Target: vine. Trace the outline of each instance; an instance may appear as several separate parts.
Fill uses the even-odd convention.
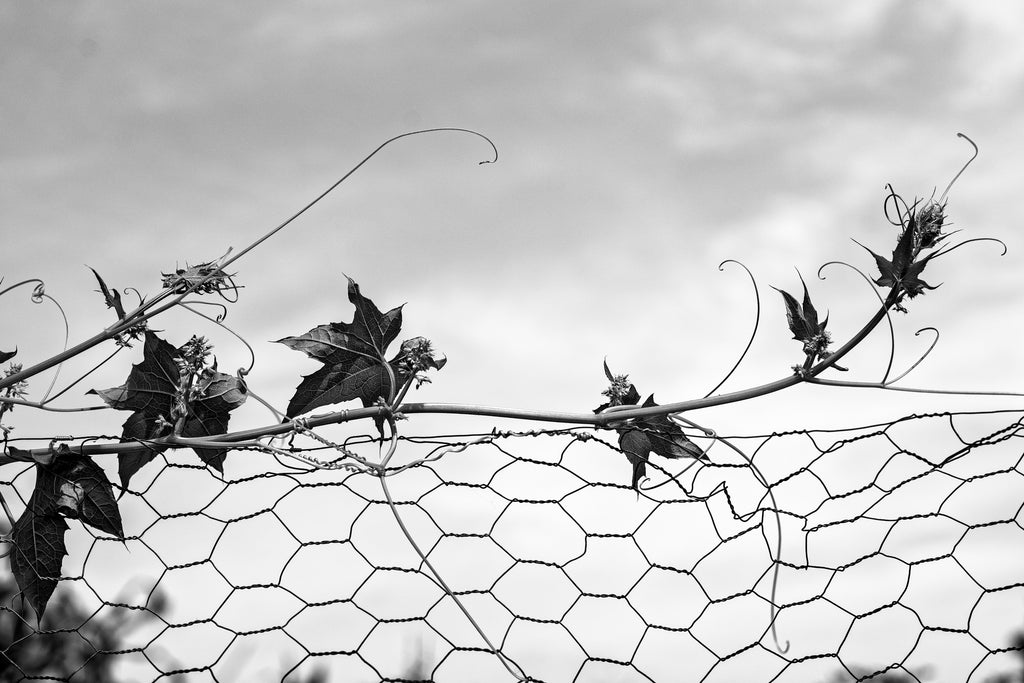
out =
[[[960,392],[895,386],[924,361],[940,339],[937,329],[925,327],[933,336],[926,351],[904,371],[892,378],[895,341],[890,312],[907,312],[909,302],[938,288],[921,278],[927,266],[969,243],[999,240],[979,237],[949,244],[947,196],[955,181],[977,156],[977,146],[965,135],[974,152],[937,199],[906,201],[890,186],[882,204],[886,219],[899,230],[889,257],[858,243],[871,255],[877,276],[836,260],[821,266],[842,265],[859,273],[870,285],[880,304],[874,314],[838,348],[801,275],[801,298],[779,288],[787,327],[801,347],[799,360],[780,378],[760,385],[715,394],[746,358],[761,323],[761,300],[756,278],[744,264],[730,259],[749,275],[757,305],[753,331],[740,357],[721,381],[703,397],[658,404],[651,393],[645,401],[626,374],[614,374],[605,360],[606,402],[589,412],[567,413],[531,408],[501,408],[471,404],[411,402],[406,398],[445,366],[446,360],[425,336],[408,337],[391,352],[402,331],[402,306],[383,311],[349,277],[346,296],[354,309],[351,322],[319,323],[303,333],[276,341],[323,364],[301,380],[283,412],[254,391],[246,378],[255,364],[255,353],[244,337],[224,324],[227,306],[237,303],[242,288],[228,268],[300,217],[388,145],[407,136],[445,132],[467,133],[486,141],[497,162],[497,149],[488,137],[466,128],[436,128],[407,132],[385,141],[296,213],[236,253],[161,273],[161,291],[150,298],[133,289],[114,289],[93,269],[100,295],[117,320],[90,337],[68,348],[66,315],[40,279],[25,280],[0,291],[0,296],[30,285],[32,302],[56,304],[65,325],[64,351],[25,367],[12,361],[22,350],[0,352],[0,363],[9,363],[0,380],[0,424],[16,406],[57,412],[108,409],[130,411],[118,439],[61,438],[44,447],[21,448],[2,423],[4,446],[0,464],[34,463],[36,476],[33,494],[18,517],[0,495],[0,500],[12,529],[5,541],[13,576],[25,600],[41,619],[61,574],[69,518],[123,541],[124,533],[115,490],[128,491],[134,475],[167,449],[191,448],[204,465],[222,473],[231,450],[253,450],[318,469],[363,472],[377,477],[398,526],[419,558],[511,675],[527,681],[524,671],[496,647],[412,536],[387,486],[389,476],[497,437],[497,433],[437,448],[423,459],[394,468],[390,463],[404,439],[400,424],[418,414],[456,414],[572,425],[571,429],[613,430],[618,436],[616,449],[629,464],[628,479],[637,495],[672,482],[691,498],[703,500],[679,481],[682,475],[713,463],[712,447],[719,442],[739,455],[766,491],[778,523],[770,601],[772,635],[779,652],[787,651],[776,633],[776,591],[782,548],[782,527],[771,486],[748,455],[731,440],[684,417],[690,411],[754,399],[802,384],[897,391],[1020,396],[1007,392]],[[246,346],[252,361],[232,374],[219,371],[209,340],[197,333],[177,347],[149,327],[150,320],[178,307],[230,332]],[[828,370],[847,371],[839,362],[886,320],[891,346],[885,372],[877,383],[821,377]],[[87,391],[104,405],[58,407],[50,405],[122,352],[141,342],[142,361],[132,366],[123,385]],[[104,342],[115,347],[102,361],[54,393],[63,363]],[[228,431],[231,415],[251,397],[272,412],[275,422],[255,429]],[[372,420],[378,437],[337,443],[316,432],[321,426]],[[53,368],[51,383],[38,401],[28,400],[29,381]],[[93,457],[117,455],[119,482],[113,485]],[[297,438],[312,439],[333,456],[313,457],[295,443]],[[690,461],[682,471],[672,475],[651,457]],[[667,475],[663,481],[650,482],[648,465]],[[359,452],[372,442],[381,448],[377,458]],[[217,316],[200,312],[200,305],[219,309]],[[573,439],[593,438],[592,432],[580,431]],[[358,400],[361,407],[331,408]]]

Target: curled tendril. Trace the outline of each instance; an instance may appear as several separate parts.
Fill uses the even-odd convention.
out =
[[[938,342],[940,337],[940,333],[938,329],[933,327],[925,327],[915,332],[915,336],[919,336],[922,332],[927,331],[934,332],[934,337],[931,343],[926,350],[908,369],[898,376],[889,381],[883,380],[882,384],[886,385],[896,383],[915,369],[931,352],[935,347]]]
[[[699,497],[694,496],[692,488],[688,489],[679,479],[695,466],[705,467],[707,463],[698,459],[692,459],[681,470],[672,473],[649,460],[645,463],[665,474],[666,478],[659,482],[645,485],[651,479],[647,478],[638,483],[638,492],[646,493],[657,489],[668,484],[673,483],[679,487],[688,498],[699,499]],[[707,438],[711,439],[711,444],[704,451],[705,455],[711,452],[718,440],[715,430],[707,428],[679,415],[669,414],[667,418],[678,425],[699,429]],[[618,448],[600,439],[596,439],[614,451],[621,452]]]
[[[638,483],[638,492],[648,493],[668,484],[672,483],[679,487],[688,498],[695,500],[703,500],[703,497],[694,495],[691,481],[691,488],[688,489],[680,480],[681,477],[694,467],[700,465],[703,467],[704,463],[698,460],[691,460],[679,472],[672,473],[653,462],[647,462],[648,465],[660,471],[667,476],[666,478],[656,483],[646,484],[651,478],[644,478],[644,480]],[[606,444],[615,450],[614,446]]]
[[[979,155],[979,148],[973,140],[963,133],[958,132],[957,137],[965,139],[973,148],[973,154],[964,164],[961,168],[950,181],[938,200],[939,205],[944,203],[949,191],[960,176],[967,168]]]
[[[886,188],[889,192],[883,201],[883,209],[885,218],[890,224],[900,227],[904,227],[906,218],[913,210],[899,194],[897,194],[891,184],[887,184]],[[892,209],[889,208],[890,200],[892,203]],[[895,214],[895,219],[892,215]]]
[[[24,280],[9,286],[6,288],[0,291],[0,296],[1,296],[19,287],[30,284],[36,283],[36,285],[31,296],[33,303],[40,303],[41,299],[37,300],[37,293],[41,295],[45,290],[45,282],[37,278],[32,278],[30,279]]]
[[[58,310],[61,316],[64,328],[64,339],[62,353],[67,350],[69,341],[69,324],[65,311],[58,301],[47,293],[44,280],[32,278],[14,284],[0,291],[0,296],[18,287],[30,284],[34,284],[30,298],[33,304],[42,304],[44,300],[49,300]],[[59,363],[56,367],[54,374],[49,385],[40,402],[42,404],[46,402],[58,379],[63,363]]]
[[[218,302],[211,301],[191,300],[184,300],[180,303],[184,306],[189,305],[202,305],[220,308],[220,313],[212,320],[217,323],[222,323],[226,318],[228,314],[228,309],[225,305]]]
[[[951,246],[942,250],[936,252],[929,258],[934,259],[940,256],[943,256],[961,247],[971,243],[980,242],[994,242],[1003,247],[1000,256],[1005,256],[1008,251],[1007,245],[1001,240],[997,238],[987,237],[978,237],[969,239]]]
[[[44,298],[49,298],[45,291],[45,286],[44,282],[40,281],[34,288],[31,297],[32,303],[41,304]]]
[[[134,287],[127,287],[122,290],[122,293],[126,295],[130,292],[134,294],[138,299],[139,303],[138,306],[142,306],[144,303],[144,297],[138,289]]]
[[[439,127],[406,132],[392,137],[379,145],[329,187],[291,216],[240,251],[232,257],[226,259],[218,267],[222,269],[227,267],[293,222],[344,182],[387,146],[396,141],[411,136],[440,132],[457,132],[469,134],[481,138],[489,144],[493,152],[493,159],[480,161],[479,164],[486,164],[495,163],[498,159],[498,151],[496,146],[490,138],[483,134],[470,129],[454,127]]]
[[[753,287],[756,307],[754,325],[747,343],[744,349],[735,363],[721,381],[705,394],[703,398],[707,398],[720,388],[736,371],[748,353],[753,343],[759,328],[761,309],[761,305],[758,286],[755,278],[750,270],[742,262],[732,259],[728,259],[721,262],[718,267],[719,271],[723,271],[726,264],[731,263],[738,265],[747,273]]]
[[[858,268],[849,263],[844,261],[837,260],[827,262],[820,267],[818,271],[818,278],[824,280],[823,270],[828,266],[833,265],[843,266],[852,270],[859,275],[868,284],[869,288],[876,297],[885,310],[885,316],[888,326],[890,347],[886,370],[881,383],[885,383],[892,368],[895,352],[895,338],[894,327],[889,309],[885,306],[885,302],[879,293],[874,283],[868,275]],[[859,244],[856,240],[852,240],[856,243]]]
[[[221,304],[206,302],[180,302],[180,306],[186,310],[215,324],[230,333],[244,345],[250,356],[250,362],[247,369],[240,368],[238,372],[240,376],[245,376],[251,372],[256,362],[254,351],[250,344],[239,334],[222,322],[223,318],[221,315],[215,318],[209,316],[193,308],[191,304],[200,303],[205,303],[223,308]]]

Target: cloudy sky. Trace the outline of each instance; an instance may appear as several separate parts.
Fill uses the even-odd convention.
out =
[[[87,264],[115,287],[158,292],[160,272],[238,250],[302,206],[388,137],[410,130],[444,126],[472,128],[492,138],[501,155],[493,165],[488,144],[468,134],[442,133],[407,138],[389,147],[313,210],[234,266],[243,292],[227,321],[257,349],[253,386],[280,406],[314,363],[270,341],[351,316],[344,288],[347,273],[384,309],[406,302],[404,336],[429,336],[450,360],[442,375],[417,395],[420,399],[587,412],[601,401],[603,359],[663,402],[703,396],[735,361],[753,322],[754,296],[742,270],[717,264],[737,258],[758,276],[764,313],[756,348],[726,390],[780,378],[801,355],[786,329],[780,299],[767,285],[799,290],[798,267],[839,341],[856,330],[876,306],[874,295],[853,271],[833,268],[823,283],[813,275],[823,262],[842,259],[870,271],[873,262],[849,237],[886,253],[897,234],[881,215],[886,182],[909,198],[939,192],[971,153],[956,132],[971,135],[982,154],[951,192],[949,215],[966,237],[997,236],[1011,248],[1006,258],[991,243],[971,246],[928,268],[925,279],[944,286],[912,304],[910,315],[896,320],[903,366],[925,347],[912,332],[929,324],[943,328],[942,342],[908,385],[1010,391],[1019,388],[1020,219],[1014,203],[1024,178],[1024,51],[1024,9],[1005,2],[478,2],[133,3],[0,1],[0,227],[5,285],[38,276],[69,314],[72,344],[110,322]],[[855,423],[930,407],[1016,405],[1012,400],[968,401],[799,390],[786,411],[765,403],[754,415],[726,409],[701,415],[724,431]],[[17,346],[23,363],[57,351],[63,343],[59,313],[50,305],[32,306],[24,290],[1,301],[2,349]],[[154,324],[178,345],[196,331],[214,337],[222,369],[249,364],[244,348],[204,323],[179,315]],[[60,427],[20,409],[21,436],[87,429],[116,433],[123,415],[69,417]],[[851,360],[853,379],[874,380],[882,373],[885,335]],[[120,385],[129,362],[122,359],[82,386]],[[234,424],[263,425],[269,417],[254,407]],[[71,393],[68,406],[94,400]]]
[[[715,268],[725,258],[746,262],[759,279],[765,311],[761,343],[731,388],[775,378],[799,353],[783,325],[781,303],[767,285],[798,289],[794,266],[811,279],[819,264],[837,258],[869,269],[870,259],[849,237],[887,252],[895,234],[880,215],[885,182],[911,198],[941,189],[971,151],[954,133],[965,131],[981,145],[982,157],[952,192],[951,218],[968,236],[997,236],[1015,248],[1014,212],[1006,210],[1024,173],[1024,128],[1013,115],[1024,96],[1024,51],[1017,38],[1023,12],[1004,3],[700,3],[344,3],[144,4],[0,3],[0,212],[7,283],[39,276],[70,313],[72,340],[87,336],[106,315],[85,264],[96,268],[112,286],[156,292],[159,272],[237,250],[296,210],[389,136],[417,128],[458,125],[486,133],[501,150],[498,164],[478,166],[491,152],[480,139],[451,132],[406,139],[389,148],[306,216],[236,265],[244,296],[229,319],[258,349],[257,379],[283,403],[296,374],[314,367],[287,349],[264,343],[348,315],[343,273],[352,276],[383,309],[406,302],[406,332],[431,337],[451,362],[423,399],[572,409],[589,409],[603,385],[601,359],[665,401],[701,395],[715,384],[742,348],[752,321],[753,296],[741,270]],[[1009,389],[1016,323],[1002,318],[1018,299],[1018,269],[992,245],[971,248],[928,271],[944,288],[917,305],[905,331],[944,322],[938,375],[921,372],[919,383]],[[830,310],[837,339],[857,329],[874,298],[857,276],[835,268],[829,281],[812,285],[819,308]],[[3,336],[25,360],[62,343],[55,314],[7,299],[8,319],[22,323]],[[970,336],[981,329],[998,370],[979,365]],[[245,362],[245,352],[227,341],[218,356],[230,368]],[[168,332],[180,344],[191,330]]]

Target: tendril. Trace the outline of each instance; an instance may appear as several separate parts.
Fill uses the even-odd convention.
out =
[[[497,148],[491,139],[482,133],[469,129],[453,127],[439,127],[406,132],[390,138],[379,145],[334,183],[291,216],[243,249],[234,256],[227,259],[220,265],[220,269],[224,269],[258,246],[297,219],[344,182],[384,148],[394,142],[403,138],[418,135],[439,132],[458,132],[470,134],[479,137],[489,144],[493,152],[493,159],[480,161],[479,164],[489,164],[498,161],[498,152]]]
[[[1007,245],[1001,240],[997,238],[987,237],[980,237],[966,240],[947,248],[934,253],[928,259],[933,259],[945,255],[965,245],[976,242],[994,242],[1002,246],[1003,250],[1000,256],[1005,256],[1008,251]]]
[[[43,280],[36,278],[32,278],[30,279],[24,280],[9,286],[6,288],[0,291],[0,296],[1,296],[19,287],[29,284],[37,283],[35,288],[34,288],[32,296],[35,303],[40,303],[35,300],[36,291],[40,291],[45,285]]]
[[[761,305],[757,283],[755,278],[749,269],[742,262],[732,259],[727,259],[719,264],[719,271],[723,271],[723,266],[728,263],[733,263],[740,266],[747,274],[750,279],[754,292],[756,308],[754,325],[746,345],[740,356],[732,367],[719,383],[704,395],[704,399],[711,395],[721,387],[734,373],[738,368],[748,353],[753,343],[759,327],[761,309]]]
[[[198,302],[180,303],[180,306],[192,313],[209,321],[227,331],[240,341],[246,348],[250,356],[250,362],[247,369],[239,368],[238,373],[242,376],[249,374],[252,370],[255,364],[255,356],[254,351],[249,343],[239,334],[222,322],[223,318],[219,317],[215,319],[191,307],[191,304]],[[209,303],[209,305],[221,306],[221,304],[206,302],[199,302],[200,303]]]
[[[728,439],[718,436],[719,440],[738,454],[746,461],[757,479],[765,488],[771,504],[776,523],[777,538],[775,555],[773,559],[773,573],[770,600],[770,620],[772,637],[776,648],[779,652],[784,654],[789,651],[791,643],[787,640],[783,646],[779,639],[776,623],[778,607],[776,603],[777,590],[782,548],[782,535],[781,514],[773,491],[767,480],[754,463],[752,458]]]
[[[973,148],[973,154],[964,164],[961,168],[950,181],[940,197],[938,203],[942,204],[946,198],[949,191],[956,181],[967,168],[979,155],[979,148],[973,141],[973,140],[963,133],[958,132],[957,137],[965,139]]]
[[[190,300],[184,300],[180,303],[184,306],[187,305],[204,305],[218,308],[222,310],[213,321],[219,323],[223,322],[226,318],[228,314],[228,309],[224,304],[214,301]]]
[[[401,531],[412,548],[421,561],[422,565],[427,567],[440,586],[454,602],[486,644],[490,652],[497,657],[507,671],[518,681],[525,681],[530,680],[518,665],[494,645],[463,603],[450,587],[426,556],[414,539],[404,522],[393,499],[385,477],[381,477],[380,482],[389,507]]]
[[[125,347],[119,346],[110,354],[73,382],[56,394],[40,402],[39,407],[43,407],[48,403],[54,401],[94,372],[104,365],[121,352]],[[102,409],[107,406],[101,406]]]
[[[904,227],[905,223],[905,218],[912,211],[912,207],[907,205],[906,201],[898,194],[895,191],[891,184],[887,184],[886,189],[890,192],[886,196],[883,202],[883,210],[886,220],[892,225],[900,227]],[[893,218],[890,211],[895,213],[896,219]],[[892,200],[892,210],[888,205]],[[902,203],[902,208],[899,207]]]
[[[933,327],[926,327],[915,332],[915,336],[919,336],[921,332],[929,330],[935,333],[934,339],[923,354],[905,371],[894,379],[887,381],[883,379],[882,384],[886,385],[895,383],[907,375],[917,367],[929,355],[936,345],[940,337],[940,333],[938,329]]]
[[[858,268],[847,262],[846,261],[828,261],[820,267],[818,271],[818,278],[824,281],[825,277],[822,272],[828,265],[837,265],[844,266],[852,270],[862,277],[868,284],[870,289],[885,310],[885,315],[888,326],[890,347],[889,352],[889,356],[885,373],[881,383],[885,383],[886,379],[891,371],[894,360],[895,348],[895,340],[894,327],[889,310],[885,305],[885,301],[879,293],[874,283],[868,275]]]

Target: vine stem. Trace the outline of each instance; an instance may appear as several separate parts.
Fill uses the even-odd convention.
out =
[[[891,382],[887,383],[875,382],[862,382],[813,378],[808,378],[807,383],[830,386],[853,388],[866,388],[915,393],[952,395],[999,396],[1024,397],[1024,393],[1015,392],[993,391],[949,390],[893,386]]]
[[[859,331],[829,357],[804,371],[769,383],[739,391],[702,398],[650,407],[641,407],[598,413],[573,413],[539,410],[514,409],[468,404],[422,403],[408,403],[401,406],[402,414],[455,414],[606,427],[612,422],[678,413],[747,400],[776,392],[803,382],[808,382],[839,360],[862,341],[886,316],[889,308],[898,302],[898,294],[892,290],[883,305]],[[349,409],[307,418],[304,423],[310,428],[374,417],[387,418],[392,410],[386,406],[374,406],[360,409]],[[213,442],[227,444],[268,436],[287,434],[293,430],[291,423],[279,423],[258,428],[206,437],[203,444]],[[114,454],[142,452],[167,441],[157,438],[147,445],[130,442],[71,446],[71,451],[88,455]],[[176,437],[173,444],[179,447],[190,447],[190,438]],[[0,455],[0,465],[21,460],[5,455]],[[50,449],[42,448],[29,451],[32,455],[46,455]]]
[[[898,303],[900,298],[898,289],[894,285],[879,309],[865,325],[842,346],[825,359],[800,372],[766,384],[738,391],[657,406],[633,408],[599,413],[568,413],[539,410],[512,409],[469,404],[411,403],[402,406],[402,414],[458,414],[606,427],[610,422],[687,412],[693,410],[748,400],[783,390],[803,382],[826,384],[829,380],[815,380],[816,376],[833,365],[861,342],[888,314],[889,309]],[[388,418],[391,412],[389,406],[374,406],[369,408],[344,410],[305,419],[308,428],[374,417]],[[257,438],[288,433],[294,429],[290,423],[279,423],[258,428],[207,437],[203,440],[204,444],[212,442],[228,444],[247,441]],[[167,441],[158,439],[149,444],[126,442],[111,444],[90,444],[70,447],[72,451],[88,455],[114,454],[144,452]],[[173,446],[184,447],[191,445],[189,438],[175,437]],[[4,454],[0,456],[0,465],[23,460]],[[29,450],[30,455],[45,455],[50,452],[49,447]]]
[[[492,654],[498,657],[507,671],[518,681],[524,682],[529,680],[521,668],[494,646],[484,631],[461,601],[455,594],[432,564],[414,539],[404,522],[395,504],[387,484],[385,476],[381,476],[380,480],[389,508],[393,514],[403,534],[424,565],[428,568],[445,592],[452,599],[486,644]]]

